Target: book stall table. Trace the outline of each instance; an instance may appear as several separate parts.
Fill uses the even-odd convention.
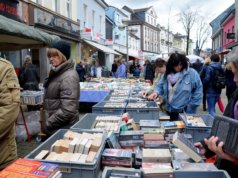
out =
[[[110,90],[80,90],[80,96],[79,101],[82,102],[95,102],[95,103],[103,101],[109,94],[110,92]]]
[[[40,108],[40,115],[41,131],[42,129],[42,121],[43,103],[43,99],[44,93],[41,91],[24,91],[20,93],[20,103],[21,101],[20,107],[20,111],[22,116],[23,124],[16,123],[18,124],[16,125],[24,125],[25,129],[26,129],[27,139],[29,142],[31,138],[27,125],[25,115],[23,110],[22,105],[33,106],[39,106]]]

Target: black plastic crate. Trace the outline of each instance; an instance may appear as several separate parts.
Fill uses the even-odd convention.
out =
[[[184,132],[192,135],[194,143],[202,140],[205,138],[209,137],[211,132],[211,128],[213,124],[214,118],[209,114],[179,114],[180,119],[182,119],[185,123],[186,128],[185,126]],[[186,118],[188,116],[190,116],[201,117],[206,125],[206,127],[189,126],[187,123]]]
[[[70,129],[72,131],[80,133],[84,132],[91,133],[103,133],[103,137],[102,144],[100,148],[97,153],[96,158],[93,163],[85,163],[81,164],[64,162],[57,161],[39,160],[38,161],[46,162],[56,164],[58,164],[61,172],[63,173],[63,177],[66,178],[86,178],[84,177],[91,178],[97,178],[100,173],[101,161],[101,156],[105,146],[106,136],[106,132],[102,131],[96,131],[80,129],[73,129],[75,130]],[[25,157],[25,158],[29,159],[33,159],[43,150],[50,150],[52,144],[53,145],[54,144],[56,140],[62,139],[64,135],[68,130],[68,129],[60,129],[43,143]]]
[[[157,102],[152,101],[148,101],[144,102],[142,101],[138,102],[138,101],[129,100],[127,105],[126,108],[126,112],[128,112],[131,118],[132,118],[137,122],[139,122],[141,120],[154,120],[158,119],[159,121],[159,108],[156,103]],[[140,108],[132,107],[128,107],[129,102],[130,103],[141,103],[141,104],[145,103],[146,105],[146,107]]]
[[[105,101],[98,103],[92,107],[92,113],[105,114],[120,115],[121,115],[125,112],[126,102],[116,102]],[[116,107],[112,106],[115,104],[122,105],[121,107]],[[105,104],[109,104],[112,103],[112,105],[110,106],[105,107]]]

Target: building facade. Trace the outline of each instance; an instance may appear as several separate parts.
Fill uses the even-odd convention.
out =
[[[132,9],[124,5],[123,9],[128,12],[131,13],[131,19],[128,23],[128,26],[132,28],[135,26],[135,27],[139,27],[139,34],[137,35],[140,39],[141,43],[141,49],[140,56],[145,57],[143,58],[149,59],[154,56],[159,54],[160,52],[160,30],[157,26],[157,15],[153,7],[151,7],[140,9]]]

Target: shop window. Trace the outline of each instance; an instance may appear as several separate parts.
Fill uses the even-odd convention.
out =
[[[66,0],[66,16],[69,18],[71,18],[71,1],[70,0]]]

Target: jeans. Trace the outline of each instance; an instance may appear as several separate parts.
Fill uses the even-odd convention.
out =
[[[209,115],[210,113],[213,117],[217,114],[216,113],[215,107],[218,100],[220,96],[221,95],[215,95],[217,94],[213,95],[215,94],[211,95],[207,94],[206,96],[208,108]]]

